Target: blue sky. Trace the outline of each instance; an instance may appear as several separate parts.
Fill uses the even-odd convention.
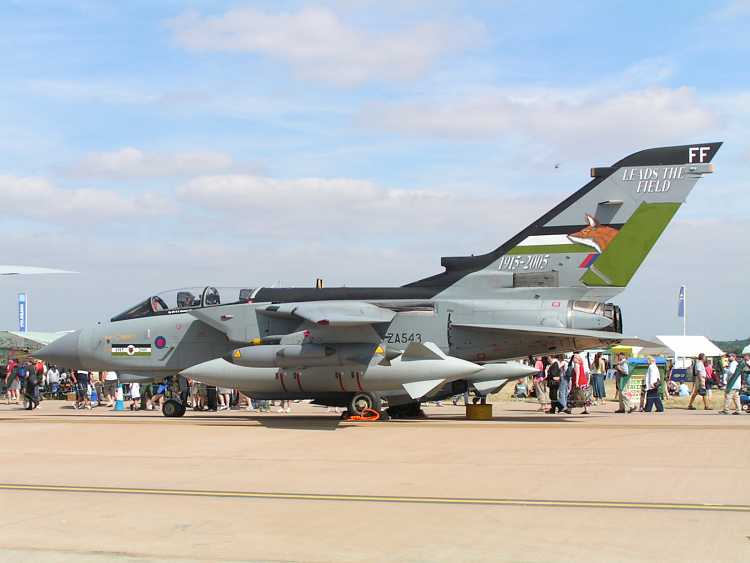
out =
[[[676,332],[676,291],[681,282],[689,285],[691,331],[724,338],[749,335],[740,308],[747,277],[745,172],[750,161],[750,75],[748,71],[750,2],[472,2],[428,1],[236,2],[50,2],[27,0],[4,3],[0,11],[0,189],[5,203],[7,240],[1,262],[76,269],[79,277],[3,279],[2,325],[14,326],[16,291],[30,292],[32,329],[74,328],[107,317],[151,292],[185,285],[309,285],[320,276],[330,285],[398,285],[439,271],[439,256],[482,252],[493,248],[586,181],[589,166],[609,164],[635,150],[652,146],[724,140],[715,175],[700,184],[619,302],[625,307],[627,332],[644,336]]]

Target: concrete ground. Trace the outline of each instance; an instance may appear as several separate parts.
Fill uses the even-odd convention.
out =
[[[718,416],[715,411],[672,411],[662,414],[611,415],[614,405],[595,407],[593,416],[553,416],[535,412],[533,403],[496,403],[494,421],[465,421],[460,407],[429,407],[430,420],[377,423],[341,423],[323,408],[295,403],[292,414],[188,413],[183,419],[167,419],[153,412],[74,411],[66,402],[46,401],[38,411],[28,412],[0,404],[0,561],[150,561],[155,560],[360,561],[736,561],[750,561],[750,489],[748,485],[750,416]]]

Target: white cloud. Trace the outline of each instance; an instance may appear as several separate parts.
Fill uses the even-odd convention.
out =
[[[742,18],[746,16],[750,15],[750,0],[731,0],[722,7],[718,9],[711,14],[714,19],[721,21],[729,21]]]
[[[480,40],[483,34],[483,26],[467,20],[453,23],[426,23],[386,33],[376,33],[349,25],[329,9],[309,7],[295,12],[268,13],[252,8],[235,8],[216,16],[202,16],[195,12],[186,13],[168,22],[177,43],[183,47],[195,51],[225,51],[263,54],[288,63],[299,76],[341,84],[353,84],[373,79],[410,79],[423,74],[441,55],[464,49]]]
[[[110,84],[104,82],[42,79],[29,81],[26,85],[29,92],[36,95],[60,99],[68,101],[80,101],[102,103],[110,103],[132,105],[145,105],[159,102],[160,96],[142,88],[124,84]]]
[[[598,96],[591,92],[560,89],[531,89],[515,90],[491,89],[442,101],[420,101],[371,107],[359,118],[366,126],[415,135],[460,139],[508,136],[545,143],[569,152],[581,151],[582,143],[588,147],[602,143],[619,148],[673,140],[710,129],[717,124],[717,114],[688,87],[674,89],[657,87]]]
[[[83,224],[108,220],[128,219],[137,216],[145,216],[159,214],[166,208],[166,202],[156,194],[148,193],[124,195],[112,190],[89,188],[67,188],[59,187],[42,177],[21,177],[10,175],[0,175],[0,190],[5,208],[11,210],[11,217],[18,216],[24,218],[79,221]]]
[[[224,153],[208,151],[201,151],[174,153],[147,153],[134,147],[126,147],[115,151],[94,153],[87,156],[77,163],[65,169],[66,173],[72,177],[145,178],[191,176],[228,170],[232,165],[232,158]]]
[[[394,242],[406,237],[418,237],[426,233],[447,238],[452,237],[451,232],[475,228],[484,224],[497,233],[497,223],[515,225],[515,217],[533,219],[528,214],[538,212],[538,203],[532,196],[520,198],[503,192],[493,194],[422,189],[401,189],[384,187],[371,182],[347,178],[319,178],[277,179],[259,176],[238,174],[199,177],[189,181],[177,190],[177,198],[182,201],[201,201],[201,209],[210,210],[231,218],[224,223],[260,234],[285,238],[299,238],[300,233],[314,232],[322,235],[354,238],[376,234],[389,234]],[[495,239],[492,243],[496,247],[502,240]],[[466,253],[477,248],[463,248]],[[476,231],[487,231],[485,227]]]

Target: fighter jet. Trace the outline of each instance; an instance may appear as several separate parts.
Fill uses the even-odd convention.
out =
[[[610,299],[623,291],[698,180],[714,170],[712,162],[721,142],[646,149],[630,155],[607,167],[592,168],[591,181],[504,243],[487,254],[442,258],[443,272],[399,287],[323,288],[264,288],[177,290],[150,297],[105,323],[67,335],[38,354],[62,366],[114,370],[127,377],[159,377],[181,373],[220,380],[247,390],[255,389],[268,398],[311,398],[323,404],[346,404],[352,412],[378,406],[381,391],[398,412],[412,412],[422,399],[456,393],[469,387],[487,392],[501,386],[518,364],[507,364],[503,375],[493,362],[611,345],[624,340],[622,312]],[[415,358],[434,363],[415,379],[401,368]],[[390,373],[403,393],[383,382],[383,375]],[[438,361],[456,368],[433,372]]]

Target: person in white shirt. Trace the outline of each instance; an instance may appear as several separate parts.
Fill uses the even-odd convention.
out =
[[[730,360],[728,365],[725,392],[725,398],[723,410],[718,414],[728,415],[733,402],[734,409],[732,414],[737,415],[741,414],[741,410],[740,391],[742,383],[741,372],[735,354],[731,353]]]
[[[116,372],[112,371],[106,371],[104,378],[104,385],[103,389],[104,393],[104,398],[106,399],[108,407],[113,407],[115,400],[115,395],[117,390],[118,384],[118,377]]]
[[[129,406],[130,410],[139,410],[141,401],[140,386],[140,382],[134,382],[130,384],[130,390],[131,402]]]
[[[47,383],[50,387],[54,384],[59,384],[61,379],[59,369],[55,366],[50,366],[46,373],[46,377]]]
[[[644,409],[645,412],[650,412],[655,405],[657,412],[664,412],[664,407],[660,395],[660,388],[661,374],[653,356],[648,356],[648,367],[645,379],[646,397],[646,401]]]

